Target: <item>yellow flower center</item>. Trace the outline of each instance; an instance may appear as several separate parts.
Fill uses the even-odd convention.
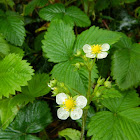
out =
[[[91,50],[93,54],[96,54],[101,53],[101,49],[102,49],[101,45],[97,45],[99,44],[91,46]]]
[[[72,110],[72,112],[74,108],[75,110],[76,102],[71,98],[73,97],[69,97],[67,100],[66,98],[64,103],[63,101],[64,107],[64,109],[68,110],[66,111]]]

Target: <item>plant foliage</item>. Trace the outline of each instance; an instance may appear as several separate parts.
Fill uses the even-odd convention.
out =
[[[140,61],[140,45],[135,43],[133,44],[130,40],[129,38],[124,35],[123,36],[118,43],[117,41],[117,43],[113,46],[116,46],[117,49],[113,56],[112,67],[112,71],[113,77],[116,81],[117,85],[122,89],[127,89],[137,85],[140,83],[140,73],[139,75],[140,64],[139,59]]]
[[[35,133],[39,132],[45,128],[52,120],[52,119],[51,115],[50,110],[47,103],[43,101],[36,101],[32,104],[30,104],[26,107],[19,111],[19,112],[15,119],[5,131],[1,130],[0,131],[0,138],[3,139],[18,139],[20,140],[25,139],[29,139],[38,140],[40,139],[32,135],[29,134],[34,133]]]
[[[4,34],[3,35],[6,39],[6,40],[15,45],[21,46],[23,44],[25,37],[25,31],[23,19],[18,13],[11,11],[7,11],[5,14],[1,9],[0,12],[0,33]]]
[[[44,8],[39,11],[39,14],[41,18],[47,21],[50,21],[54,19],[63,19],[64,22],[68,24],[72,25],[76,24],[74,25],[81,27],[86,27],[90,25],[90,21],[87,15],[78,8],[74,6],[72,6],[67,8],[66,9],[64,5],[59,3],[59,4],[48,5],[48,6]]]
[[[66,129],[65,129],[59,132],[59,135],[65,137],[66,140],[79,140],[80,138],[80,131],[74,129],[68,128]]]
[[[96,115],[92,117],[90,122],[88,126],[89,129],[87,134],[88,136],[92,136],[92,140],[98,139],[103,140],[110,140],[115,139],[117,138],[118,140],[129,139],[136,139],[136,140],[140,139],[140,133],[139,128],[140,130],[140,123],[139,125],[140,119],[140,109],[136,107],[140,104],[140,101],[136,92],[134,91],[129,91],[125,93],[123,93],[121,98],[115,98],[109,99],[111,98],[106,99],[103,101],[103,105],[107,107],[110,111],[104,111],[96,113]],[[136,115],[131,115],[134,114]]]
[[[35,100],[36,97],[39,97],[45,95],[49,93],[50,89],[47,84],[48,84],[49,80],[49,75],[47,74],[35,74],[31,80],[29,81],[28,82],[28,86],[22,87],[21,92],[22,90],[22,93],[17,95],[13,98],[14,102],[20,104],[24,104],[22,103],[26,104],[30,102],[34,102],[32,101]]]
[[[22,60],[21,57],[15,54],[8,54],[4,59],[0,61],[0,68],[1,66],[0,73],[0,98],[2,98],[2,96],[9,97],[9,94],[15,94],[15,90],[17,91],[21,91],[21,86],[23,86],[27,85],[27,81],[29,81],[30,80],[32,75],[33,75],[33,70],[31,66],[30,67],[26,60]]]
[[[25,13],[23,14],[27,15],[31,14],[35,8],[36,7],[40,7],[45,6],[48,2],[48,0],[42,0],[44,1],[40,0],[32,0],[32,1],[28,3],[25,7]]]

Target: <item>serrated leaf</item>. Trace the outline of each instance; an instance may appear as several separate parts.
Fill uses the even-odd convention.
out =
[[[90,25],[91,23],[87,15],[77,7],[73,6],[72,6],[66,9],[66,15],[70,16],[74,22],[76,26],[83,27],[91,26]]]
[[[37,74],[35,75],[34,75],[32,79],[29,81],[28,82],[28,86],[22,88],[22,93],[29,96],[34,97],[39,97],[44,95],[48,93],[49,93],[50,89],[48,86],[49,80],[50,79],[48,74]]]
[[[60,130],[58,134],[61,136],[65,137],[66,140],[79,140],[80,139],[80,135],[81,135],[80,131],[70,128],[67,128],[65,129],[61,131]]]
[[[127,91],[123,92],[121,97],[117,98],[112,98],[104,99],[102,102],[102,104],[106,107],[111,111],[114,112],[118,112],[131,108],[135,107],[139,105],[140,105],[140,100],[138,96],[138,95],[135,90],[129,90],[131,91]]]
[[[140,75],[139,71],[140,67],[140,45],[135,43],[136,44],[132,44],[132,43],[128,37],[124,36],[123,37],[119,42],[114,45],[114,46],[118,46],[115,48],[119,48],[114,54],[112,60],[112,71],[113,77],[116,81],[116,82],[120,89],[126,89],[130,88],[134,86],[137,86],[140,82]]]
[[[35,8],[35,7],[40,6],[46,6],[44,5],[48,3],[48,0],[42,0],[44,1],[40,0],[32,0],[32,1],[28,3],[25,7],[25,13],[23,14],[27,15],[32,13]]]
[[[116,32],[105,30],[97,28],[99,27],[92,26],[91,28],[83,32],[79,35],[77,37],[74,49],[75,54],[78,51],[76,50],[81,50],[84,45],[87,44],[93,45],[94,44],[101,44],[108,43],[110,45],[114,44],[116,42],[120,39],[121,36]]]
[[[107,88],[103,86],[100,86],[98,90],[102,95],[100,96],[103,98],[110,98],[121,97],[122,96],[119,90],[116,89],[112,87],[113,88]]]
[[[22,140],[27,138],[30,139],[36,140],[40,139],[32,135],[29,134],[31,133],[35,133],[39,132],[45,128],[52,120],[52,116],[51,115],[50,110],[47,103],[43,101],[36,101],[32,104],[29,104],[29,105],[25,107],[21,110],[19,112],[15,119],[5,131],[1,130],[0,131],[0,139],[11,139]]]
[[[59,62],[69,60],[70,57],[72,53],[72,50],[75,38],[74,33],[71,27],[65,24],[61,21],[57,21],[59,20],[52,22],[48,30],[48,31],[45,35],[45,40],[41,41],[43,42],[43,47],[42,47],[46,57],[49,57],[49,60],[53,62]]]
[[[4,34],[3,35],[6,39],[6,40],[15,45],[21,46],[23,44],[25,37],[25,29],[23,25],[24,25],[24,23],[21,16],[17,13],[12,11],[8,11],[5,13],[2,11],[0,11],[0,33]]]
[[[5,56],[11,53],[13,53],[17,54],[22,57],[24,56],[24,51],[21,49],[10,44],[0,35],[0,56],[4,57]]]
[[[134,108],[132,107],[137,107],[140,103],[140,99],[138,96],[138,95],[135,90],[130,90],[132,91],[127,91],[121,95],[123,96],[119,98],[115,98],[111,99],[112,98],[104,99],[104,101],[102,103],[104,106],[108,108],[111,112],[107,111],[104,111],[96,113],[96,115],[92,117],[90,122],[88,126],[88,131],[87,135],[89,136],[93,136],[91,140],[99,140],[97,139],[104,140],[115,140],[113,139],[122,140],[129,140],[133,139],[138,140],[140,139],[140,108]]]
[[[45,128],[43,127],[46,127],[50,122],[51,124],[52,118],[48,104],[44,101],[34,101],[34,103],[33,104],[29,104],[28,106],[21,110],[19,112],[14,121],[14,122],[11,123],[10,128],[11,126],[14,130],[18,130],[25,133],[35,133],[39,132]]]
[[[70,93],[74,95],[73,96],[77,93],[79,93],[83,95],[86,95],[87,90],[88,76],[88,70],[83,67],[78,70],[75,68],[74,64],[81,61],[81,60],[77,59],[79,60],[73,59],[73,61],[68,61],[60,63],[55,65],[52,71],[52,76],[61,82],[63,82],[71,88],[72,88],[73,92],[73,93]],[[95,65],[92,71],[92,80],[94,83],[95,78],[99,78],[98,77],[97,71],[98,72],[96,68],[97,68],[96,65]],[[75,90],[76,92],[75,94],[74,92]]]
[[[87,15],[82,11],[78,8],[74,6],[68,7],[70,8],[64,8],[66,7],[62,4],[60,3],[56,3],[58,4],[48,5],[48,6],[44,8],[39,11],[39,16],[45,20],[50,21],[54,19],[61,19],[66,23],[72,26],[75,24],[77,25],[75,26],[86,27],[91,25],[89,24],[91,24],[89,19]]]
[[[63,17],[65,10],[65,8],[63,4],[59,3],[58,4],[48,5],[47,7],[43,8],[39,11],[39,16],[43,19],[49,21],[51,21],[54,17],[55,19],[55,16],[59,17]]]
[[[5,41],[7,40],[3,40],[5,39],[0,35],[0,56],[4,56],[8,54],[9,54],[10,51],[9,46],[9,44]]]
[[[48,86],[49,80],[49,75],[47,74],[35,74],[31,80],[29,81],[28,82],[28,86],[22,87],[22,93],[18,94],[17,95],[13,97],[14,104],[20,104],[18,105],[22,104],[26,105],[27,103],[32,102],[34,101],[36,97],[39,97],[49,93],[50,89]]]
[[[13,53],[18,54],[22,59],[24,55],[24,52],[21,48],[13,46],[12,44],[10,47],[10,53]]]
[[[130,139],[130,140],[132,139],[139,140],[140,138],[140,133],[139,128],[140,130],[140,123],[139,125],[140,119],[137,118],[140,118],[140,108],[136,108],[134,109],[130,109],[126,111],[128,112],[121,112],[117,114],[113,114],[112,112],[104,111],[98,113],[94,116],[92,117],[90,122],[88,126],[89,129],[87,135],[90,136],[94,135],[93,136],[91,140],[98,140],[96,139],[105,140],[111,140],[115,139],[119,140]],[[135,114],[135,117],[132,117],[132,114]],[[128,114],[125,114],[126,113]]]
[[[23,86],[27,85],[27,81],[29,81],[30,80],[32,75],[33,75],[33,70],[26,61],[21,59],[22,58],[17,55],[13,54],[8,54],[4,59],[0,61],[0,68],[1,66],[0,73],[0,98],[2,98],[2,96],[9,97],[9,94],[15,94],[15,90],[20,91],[21,91],[21,87],[19,86]]]
[[[13,100],[12,98],[8,98],[10,99],[6,99],[0,100],[0,115],[2,126],[0,126],[4,129],[11,123],[18,112],[18,110],[17,106],[12,104]]]

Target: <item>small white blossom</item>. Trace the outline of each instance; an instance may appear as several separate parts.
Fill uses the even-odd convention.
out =
[[[59,119],[64,120],[66,120],[70,115],[71,119],[76,120],[81,118],[83,113],[83,110],[82,109],[86,106],[87,102],[87,99],[83,96],[78,96],[75,100],[71,97],[67,95],[64,93],[58,93],[60,94],[56,95],[56,103],[61,106],[60,107],[57,111],[57,115]]]
[[[86,57],[93,58],[97,57],[98,59],[102,59],[107,57],[108,53],[106,52],[110,49],[110,45],[106,43],[101,45],[96,44],[98,45],[91,45],[93,46],[86,44],[83,46],[83,50],[86,54]]]

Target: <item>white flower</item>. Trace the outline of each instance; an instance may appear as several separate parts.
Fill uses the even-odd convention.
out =
[[[61,106],[60,107],[57,111],[57,115],[59,119],[64,120],[66,120],[69,116],[74,120],[80,119],[82,117],[83,111],[83,110],[81,109],[85,107],[87,103],[87,99],[83,96],[78,96],[75,100],[71,97],[67,95],[64,93],[58,93],[60,94],[56,95],[56,103]]]
[[[108,54],[107,52],[110,48],[110,45],[106,43],[102,45],[97,45],[99,44],[95,45],[91,45],[93,46],[86,44],[83,46],[83,50],[86,54],[86,57],[93,58],[97,57],[99,59],[106,58]]]

